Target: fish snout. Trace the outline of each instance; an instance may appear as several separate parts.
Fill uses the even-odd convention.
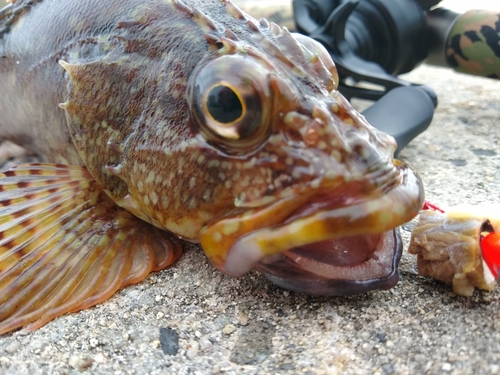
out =
[[[336,102],[324,102],[313,106],[309,116],[294,112],[288,114],[285,120],[299,131],[299,139],[298,146],[287,148],[287,152],[294,160],[291,169],[298,170],[298,165],[308,165],[309,177],[314,180],[317,186],[331,186],[332,184],[356,182],[365,185],[367,191],[371,185],[381,185],[381,178],[388,180],[398,180],[399,172],[395,169],[393,155],[397,145],[393,137],[369,125],[363,116],[347,105],[343,98],[339,97]]]
[[[337,92],[324,98],[305,100],[302,105],[279,117],[273,128],[275,132],[269,139],[265,151],[276,152],[275,164],[281,167],[282,174],[287,176],[286,187],[280,190],[268,204],[260,206],[239,206],[239,210],[207,225],[200,233],[200,242],[207,256],[220,271],[237,278],[256,268],[276,284],[289,289],[312,294],[342,295],[392,287],[397,281],[397,268],[402,249],[402,243],[396,228],[414,217],[422,206],[424,195],[421,179],[410,167],[392,157],[397,145],[392,137],[374,128]]]

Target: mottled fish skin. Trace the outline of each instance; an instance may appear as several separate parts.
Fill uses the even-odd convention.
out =
[[[353,236],[358,240],[341,242],[357,253],[358,243],[372,245],[352,264],[341,259],[342,272],[360,263],[376,263],[377,253],[382,247],[388,268],[378,267],[374,277],[360,268],[341,285],[357,284],[339,294],[391,287],[396,282],[401,243],[392,229],[415,216],[423,202],[423,190],[419,179],[411,169],[393,159],[395,139],[369,125],[336,90],[338,79],[336,68],[326,50],[317,43],[264,20],[258,21],[242,12],[229,1],[123,0],[20,0],[0,12],[0,136],[37,152],[45,162],[85,166],[97,183],[117,205],[145,221],[189,241],[199,242],[216,267],[232,276],[241,276],[263,258],[281,254],[292,247]],[[329,280],[331,258],[323,263],[315,249],[305,277],[319,277],[313,272],[319,259],[322,280]],[[335,281],[317,293],[334,295]],[[313,278],[305,290],[315,293]],[[16,172],[0,180],[9,182]],[[53,167],[43,166],[48,175]]]
[[[280,59],[298,72],[277,77],[276,83],[291,100],[287,108],[272,108],[276,117],[292,111],[310,116],[315,105],[318,119],[326,109],[322,102],[314,103],[308,97],[328,94],[325,82],[305,78],[308,61],[302,61],[290,34],[274,27],[253,26],[228,3],[213,1],[193,1],[188,4],[195,12],[180,3],[165,1],[70,1],[45,0],[31,6],[1,39],[1,54],[7,56],[0,66],[0,92],[9,94],[0,100],[1,121],[0,134],[24,146],[33,147],[46,161],[85,164],[114,200],[140,217],[191,240],[196,240],[201,228],[224,211],[230,211],[235,200],[242,205],[257,205],[253,201],[265,196],[270,200],[277,199],[276,191],[314,181],[319,171],[293,173],[289,164],[304,163],[311,170],[316,150],[308,151],[309,155],[286,155],[280,149],[303,141],[301,136],[287,140],[277,132],[275,145],[272,136],[260,153],[249,153],[238,159],[200,143],[198,126],[190,117],[186,89],[190,75],[199,63],[214,53],[215,43],[207,43],[206,33],[229,40],[225,49],[251,47],[263,54],[262,62],[277,65]],[[365,154],[380,153],[382,159],[390,159],[394,145],[391,138],[370,128],[341,97],[333,97],[329,103],[336,106],[339,119],[345,118],[348,127],[364,134],[354,148],[346,142],[341,131],[321,140],[311,140],[310,144],[329,149],[336,159],[329,160],[330,174],[336,179],[349,179],[351,174],[364,171],[349,171],[343,159],[354,159],[352,151]],[[333,78],[325,72],[327,84],[334,88]],[[288,43],[291,48],[280,56],[280,48]],[[288,83],[288,78],[301,86],[300,91]],[[285,125],[286,118],[274,125],[276,130]],[[298,62],[295,66],[286,60],[288,54]],[[278,56],[270,59],[268,54],[274,49]],[[26,35],[44,35],[39,40]],[[66,112],[57,106],[63,102]],[[65,74],[59,62],[64,61]],[[250,180],[254,188],[247,189]],[[316,127],[326,126],[319,121]],[[201,13],[210,14],[210,20]],[[231,39],[245,41],[232,43]]]
[[[152,180],[173,181],[182,170],[184,177],[194,165],[182,157],[174,157],[175,164],[168,160],[168,170],[164,176],[156,176],[153,165],[163,161],[153,157],[143,161],[141,149],[144,145],[154,153],[165,150],[173,153],[194,135],[188,125],[188,112],[185,97],[188,76],[200,59],[210,53],[201,25],[179,6],[167,1],[56,1],[46,0],[27,7],[0,38],[0,55],[5,56],[0,63],[0,89],[2,93],[0,107],[0,135],[36,152],[46,161],[81,165],[85,164],[117,200],[126,196],[127,188],[122,180],[103,170],[102,166],[116,166],[131,156],[136,160],[130,167],[136,174],[132,179],[149,184]],[[92,92],[92,101],[80,104],[77,122],[88,121],[73,134],[74,142],[81,145],[84,163],[75,148],[69,130],[65,112],[57,106],[68,99],[67,77],[58,60],[76,64],[84,74],[72,81],[87,86]],[[143,195],[144,187],[140,185],[135,187],[143,199],[150,198],[151,203],[166,205],[173,216],[180,206],[193,205],[188,196],[180,196],[178,204],[174,205],[164,199],[175,200],[178,191],[163,195],[163,201],[153,195]],[[195,3],[201,9],[221,8],[223,4],[214,1]],[[225,17],[227,22],[237,20],[218,11],[214,18]],[[205,184],[204,191],[217,190]],[[205,194],[207,200],[213,200],[213,194]],[[23,2],[17,2],[18,8],[24,9]],[[175,181],[182,190],[183,181]],[[195,237],[193,233],[182,233],[188,237]],[[129,156],[129,150],[132,146],[134,155]],[[27,37],[42,34],[43,38]]]
[[[188,22],[189,17],[168,1],[68,1],[36,0],[15,2],[13,15],[6,14],[0,24],[0,74],[1,104],[0,131],[3,137],[34,150],[45,160],[83,165],[82,161],[75,149],[68,130],[66,115],[57,105],[67,100],[67,78],[57,61],[61,60],[83,64],[94,61],[111,60],[110,54],[115,50],[115,57],[131,56],[136,59],[136,67],[140,67],[144,53],[151,65],[147,70],[150,74],[144,82],[133,81],[133,77],[123,80],[126,72],[117,72],[115,76],[99,77],[97,72],[87,79],[95,84],[97,89],[105,89],[114,84],[124,94],[135,84],[153,84],[153,76],[157,77],[158,94],[171,96],[169,109],[175,108],[173,97],[179,98],[185,91],[186,82],[183,73],[192,70],[198,59],[208,52],[203,32],[195,21]],[[131,97],[123,97],[121,104],[128,107],[120,112],[120,123],[133,126],[132,121],[146,103],[142,97],[135,107]],[[121,103],[105,103],[112,93],[105,92],[94,101],[106,110],[117,107]],[[196,2],[199,7],[208,9],[221,5],[217,1],[209,2]],[[173,76],[179,77],[175,82],[168,81]],[[179,115],[179,122],[186,119]],[[133,68],[127,72],[133,74]]]

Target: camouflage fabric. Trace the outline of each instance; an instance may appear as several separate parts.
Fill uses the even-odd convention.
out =
[[[462,15],[456,22],[452,29],[448,38],[446,49],[446,58],[449,65],[456,70],[460,72],[493,78],[500,79],[500,14],[486,11],[469,11]]]

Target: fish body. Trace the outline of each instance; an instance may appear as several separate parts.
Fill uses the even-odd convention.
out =
[[[371,127],[336,90],[338,78],[335,66],[325,49],[313,40],[247,15],[229,1],[108,0],[104,1],[18,0],[0,12],[0,136],[36,152],[46,164],[27,165],[5,172],[0,180],[2,246],[0,250],[0,290],[7,307],[0,307],[0,332],[35,322],[32,329],[65,312],[81,309],[108,298],[114,291],[172,263],[180,254],[179,238],[199,243],[216,268],[232,276],[241,276],[254,267],[283,287],[315,294],[351,294],[395,285],[402,241],[393,229],[416,215],[423,202],[423,190],[419,178],[408,166],[392,158],[396,146],[393,138]],[[33,297],[41,288],[43,297]]]

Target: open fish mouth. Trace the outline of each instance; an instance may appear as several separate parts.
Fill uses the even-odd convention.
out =
[[[391,289],[398,281],[397,267],[402,253],[402,243],[398,230],[392,230],[387,232],[371,235],[351,236],[328,240],[290,249],[282,253],[263,258],[255,267],[274,283],[281,287],[303,293],[319,295],[347,295],[358,294],[377,289]]]
[[[277,285],[289,289],[310,294],[323,295],[338,295],[357,294],[376,289],[389,289],[398,282],[397,267],[402,253],[402,243],[397,227],[416,216],[423,203],[424,196],[421,181],[414,171],[405,164],[395,160],[398,182],[375,194],[369,194],[363,199],[349,199],[349,195],[340,200],[336,191],[325,194],[310,196],[306,194],[276,202],[264,208],[246,211],[242,214],[228,217],[204,229],[200,238],[202,246],[210,259],[219,270],[231,276],[242,276],[254,267]]]

